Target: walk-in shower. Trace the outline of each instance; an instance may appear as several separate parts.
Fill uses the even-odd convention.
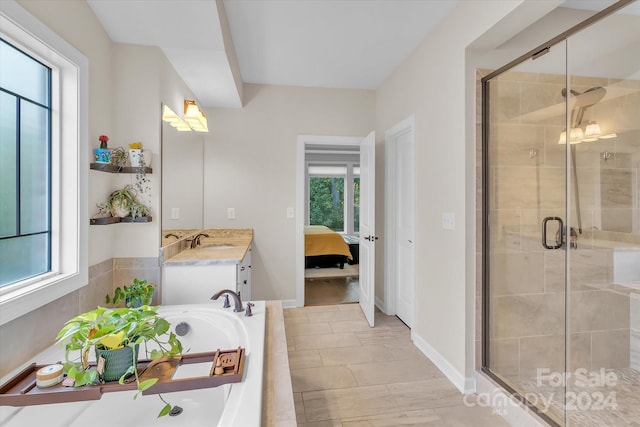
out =
[[[483,371],[509,391],[517,395],[553,426],[621,426],[640,425],[640,14],[620,2],[552,40],[534,59],[522,58],[482,78],[483,108],[483,227],[483,304],[482,309]]]

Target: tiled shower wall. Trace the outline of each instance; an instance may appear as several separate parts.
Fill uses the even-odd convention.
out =
[[[527,115],[547,106],[563,102],[561,91],[565,84],[565,76],[510,72],[499,77],[499,86],[491,90],[492,107],[491,116],[492,136],[498,138],[497,143],[492,143],[490,179],[491,196],[492,290],[491,308],[495,317],[501,319],[492,326],[492,369],[506,376],[525,378],[535,376],[535,368],[544,367],[559,372],[564,369],[564,254],[560,251],[544,251],[540,242],[540,226],[543,216],[564,216],[564,145],[558,145],[558,137],[564,126],[564,116],[527,119]],[[623,132],[638,126],[631,119],[640,113],[640,95],[636,92],[597,104],[591,113],[606,127],[602,131],[617,131],[619,138],[577,145],[581,208],[584,234],[579,237],[577,250],[571,250],[571,290],[570,294],[571,370],[581,367],[589,369],[630,367],[630,292],[613,284],[612,247],[622,242],[640,245],[638,225],[640,215],[632,197],[637,197],[640,162],[637,151],[639,136]],[[477,74],[476,203],[477,248],[476,253],[476,367],[481,367],[482,229],[481,95],[479,79],[489,71],[479,70]],[[572,88],[581,92],[595,86],[638,89],[638,81],[614,81],[575,76],[571,80]],[[571,219],[575,225],[575,209]]]
[[[157,258],[114,258],[95,265],[89,268],[89,283],[84,287],[37,309],[0,327],[0,377],[5,376],[28,360],[54,343],[56,334],[62,327],[66,320],[105,303],[104,298],[107,293],[111,293],[116,286],[120,286],[130,283],[134,278],[145,279],[151,283],[158,283],[160,272]],[[157,303],[157,296],[154,296],[154,303]],[[44,363],[53,361],[41,361]]]

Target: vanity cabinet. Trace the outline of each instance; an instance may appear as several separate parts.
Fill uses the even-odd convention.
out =
[[[240,291],[243,303],[251,300],[251,246],[249,246],[245,256],[240,262],[199,261],[193,264],[179,264],[165,263],[162,267],[162,305],[207,303],[216,292],[225,289]]]
[[[242,301],[250,301],[251,297],[251,257],[252,249],[250,245],[245,257],[240,264],[237,265],[237,274],[236,291],[240,293]]]

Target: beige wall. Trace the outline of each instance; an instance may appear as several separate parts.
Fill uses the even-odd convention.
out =
[[[374,129],[375,107],[375,95],[374,91],[292,87],[244,84],[244,109],[206,109],[210,132],[205,136],[204,199],[204,228],[238,228],[249,227],[254,229],[254,243],[252,257],[252,298],[257,299],[273,299],[294,300],[296,296],[295,269],[295,219],[286,219],[286,208],[296,206],[296,165],[297,135],[318,135],[365,136]],[[236,209],[236,220],[227,220],[227,210],[231,207]]]
[[[376,123],[377,139],[381,140],[385,130],[411,114],[415,114],[416,160],[416,315],[413,333],[417,343],[438,361],[439,365],[460,388],[469,387],[469,380],[473,375],[473,319],[475,295],[474,275],[466,272],[475,265],[474,210],[475,170],[466,166],[475,162],[474,135],[465,131],[467,121],[474,123],[473,106],[466,102],[465,86],[475,87],[473,78],[466,73],[465,51],[468,46],[521,2],[517,1],[492,2],[488,1],[460,2],[449,16],[381,86],[376,93]],[[443,230],[441,218],[443,212],[453,212],[456,217],[456,230]],[[382,218],[382,212],[378,211],[378,218]]]
[[[150,176],[152,188],[151,205],[153,215],[158,215],[160,195],[160,102],[163,97],[170,103],[180,98],[179,108],[183,98],[194,98],[158,48],[113,44],[85,1],[55,1],[19,0],[18,4],[84,54],[89,60],[89,141],[85,141],[91,152],[99,146],[98,135],[105,134],[110,137],[109,147],[126,146],[128,142],[140,141],[154,152],[153,166],[155,172]],[[13,344],[0,346],[1,376],[51,344],[65,320],[104,302],[104,295],[116,285],[120,285],[134,277],[146,278],[151,282],[158,282],[159,271],[157,263],[160,229],[159,219],[149,224],[121,224],[106,226],[89,226],[89,247],[81,249],[89,251],[89,283],[84,287],[0,327],[0,342]],[[86,202],[91,215],[96,212],[96,203],[105,201],[112,190],[131,182],[132,176],[121,176],[91,170],[89,174],[89,196]],[[21,337],[20,344],[16,344],[17,337]],[[171,105],[177,111],[179,106]]]

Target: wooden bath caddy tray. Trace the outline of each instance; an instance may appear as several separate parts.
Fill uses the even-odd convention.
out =
[[[138,369],[140,381],[152,378],[158,378],[158,382],[143,392],[143,395],[173,392],[216,387],[224,384],[241,382],[243,374],[245,355],[245,349],[240,347],[234,350],[218,350],[214,352],[204,352],[154,360],[145,359],[138,362]],[[103,393],[136,390],[135,376],[129,377],[125,384],[121,384],[117,381],[78,387],[66,387],[59,384],[46,388],[40,388],[36,386],[36,372],[41,368],[48,365],[40,365],[33,363],[0,387],[0,406],[23,406],[80,401],[99,400]],[[205,376],[176,379],[172,378],[179,366],[188,364],[212,362],[209,375]]]

